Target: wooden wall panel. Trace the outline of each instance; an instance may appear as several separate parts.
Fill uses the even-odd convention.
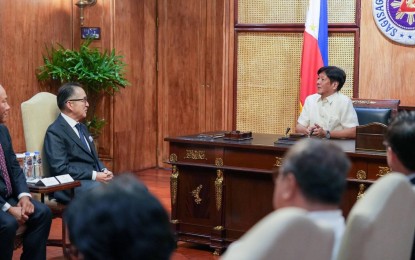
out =
[[[40,89],[35,73],[36,68],[43,64],[42,55],[45,49],[45,43],[59,42],[66,47],[71,47],[72,43],[72,2],[65,0],[21,0],[17,1],[0,1],[0,82],[6,90],[9,97],[9,103],[11,107],[10,116],[7,125],[11,133],[15,152],[23,152],[25,148],[23,133],[22,120],[20,109],[20,104],[37,93]]]
[[[205,93],[207,89],[205,77],[206,59],[205,53],[206,43],[206,2],[211,0],[198,0],[194,1],[182,0],[173,1],[167,0],[161,0],[158,7],[159,17],[158,45],[159,61],[158,88],[159,87],[159,142],[161,149],[161,158],[159,158],[159,163],[168,158],[168,143],[164,142],[165,137],[170,136],[181,135],[205,131]]]
[[[387,39],[377,27],[373,18],[372,11],[372,0],[361,0],[361,29],[360,62],[359,98],[394,99],[400,99],[403,106],[415,106],[415,90],[413,83],[415,75],[413,65],[415,58],[415,47],[400,45]]]
[[[127,77],[132,84],[115,97],[114,106],[114,156],[115,170],[119,172],[144,169],[157,166],[156,158],[157,140],[157,109],[156,68],[156,1],[152,0],[116,0],[115,4],[114,19],[114,47],[122,53],[128,66]]]
[[[90,47],[95,47],[105,51],[105,50],[110,51],[114,48],[113,29],[113,20],[114,0],[98,0],[94,6],[84,8],[84,27],[101,27],[101,39],[92,42]],[[103,160],[107,161],[106,166],[110,167],[109,165],[113,159],[113,134],[114,130],[113,113],[113,97],[105,97],[98,106],[97,111],[97,116],[101,116],[107,119],[107,123],[103,129],[102,133],[97,140],[95,140],[99,147],[98,151],[100,156]],[[74,11],[73,26],[74,30],[73,34],[74,48],[78,50],[82,40],[80,34],[80,9],[75,4],[78,0],[73,0]]]

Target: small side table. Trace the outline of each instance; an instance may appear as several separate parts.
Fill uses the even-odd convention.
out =
[[[66,242],[66,226],[62,216],[63,212],[66,207],[66,205],[60,203],[56,203],[56,205],[52,205],[46,204],[51,210],[53,214],[57,217],[62,217],[62,239],[48,239],[47,246],[55,246],[62,247],[63,253],[66,260],[69,256],[70,244]],[[71,199],[74,195],[74,188],[81,186],[81,181],[73,181],[73,182],[62,184],[55,185],[47,187],[43,186],[37,186],[33,184],[28,184],[29,190],[32,193],[36,193],[40,194],[41,203],[45,203],[45,195],[58,191],[66,190],[70,189],[71,193]]]

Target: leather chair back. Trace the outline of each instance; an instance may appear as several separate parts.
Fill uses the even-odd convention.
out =
[[[391,99],[389,100],[367,99],[363,99],[353,98],[352,100],[358,119],[360,125],[364,125],[375,122],[385,124],[383,125],[388,125],[391,119],[398,113],[398,109],[400,100],[395,100]]]

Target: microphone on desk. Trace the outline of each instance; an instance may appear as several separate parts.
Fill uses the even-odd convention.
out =
[[[287,127],[285,134],[286,138],[287,137],[289,132],[291,129],[290,127]]]

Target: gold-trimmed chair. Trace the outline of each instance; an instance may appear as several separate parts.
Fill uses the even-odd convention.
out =
[[[358,117],[359,125],[364,125],[375,122],[381,123],[385,125],[389,124],[390,119],[397,115],[400,102],[400,100],[394,99],[370,99],[352,98],[352,102]]]

